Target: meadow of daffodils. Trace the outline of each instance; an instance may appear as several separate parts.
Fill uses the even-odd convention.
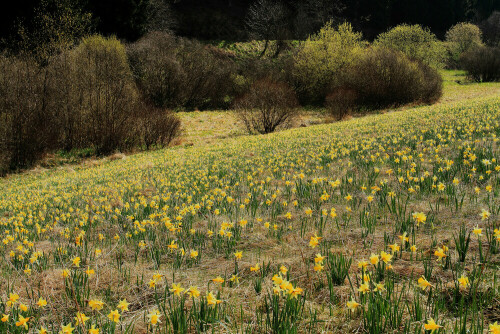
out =
[[[223,140],[212,146],[180,147],[135,155],[93,166],[68,167],[13,176],[0,181],[0,333],[194,333],[198,332],[225,333],[500,333],[500,278],[497,272],[500,261],[500,163],[499,158],[500,98],[478,98],[469,101],[418,108],[272,134]]]

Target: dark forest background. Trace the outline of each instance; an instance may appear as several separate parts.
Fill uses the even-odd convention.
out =
[[[19,31],[28,31],[40,28],[34,19],[43,11],[57,10],[57,3],[64,3],[73,9],[89,15],[94,32],[104,35],[114,35],[126,41],[135,41],[151,29],[168,28],[177,35],[202,40],[215,40],[240,41],[260,37],[252,35],[252,30],[248,26],[251,9],[264,11],[256,15],[271,14],[279,7],[280,24],[281,33],[290,39],[301,39],[316,31],[328,20],[351,22],[356,30],[363,32],[364,38],[371,39],[389,28],[402,23],[420,24],[429,28],[439,37],[443,37],[445,32],[455,23],[464,21],[479,23],[484,20],[495,10],[500,10],[500,0],[285,0],[279,1],[257,0],[75,0],[18,0],[9,3],[9,9],[4,8],[0,13],[0,39],[5,43],[10,40],[19,38]],[[151,28],[151,22],[155,22],[156,26]]]

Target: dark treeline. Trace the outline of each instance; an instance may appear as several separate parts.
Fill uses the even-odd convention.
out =
[[[500,10],[500,0],[282,0],[281,2],[286,8],[287,13],[291,18],[286,25],[293,38],[300,39],[314,32],[326,21],[330,19],[345,20],[352,23],[356,30],[363,32],[366,38],[371,39],[380,33],[401,23],[418,24],[429,27],[438,37],[443,37],[445,32],[453,25],[459,22],[468,21],[478,23],[486,18],[495,10]],[[249,37],[246,27],[246,21],[250,7],[260,1],[256,0],[209,0],[205,1],[191,0],[182,0],[173,5],[179,20],[177,26],[177,31],[180,35],[202,39],[234,39],[241,40]],[[280,1],[269,1],[273,3],[280,3]]]
[[[438,37],[443,37],[445,32],[455,23],[467,21],[477,23],[484,21],[494,10],[500,10],[500,0],[283,0],[279,1],[261,0],[76,0],[63,0],[74,7],[91,16],[93,32],[105,35],[115,35],[119,38],[129,41],[137,40],[149,30],[153,21],[157,31],[159,26],[173,30],[177,35],[204,40],[224,40],[239,41],[254,37],[249,26],[252,10],[258,14],[268,14],[263,19],[278,21],[280,32],[269,29],[271,34],[280,34],[289,39],[301,39],[318,30],[327,21],[332,20],[351,22],[356,30],[363,32],[365,38],[370,39],[389,28],[402,23],[419,24],[429,27]],[[21,0],[9,3],[9,9],[0,12],[0,39],[4,41],[18,37],[20,30],[27,31],[38,27],[33,27],[38,11],[50,0]]]

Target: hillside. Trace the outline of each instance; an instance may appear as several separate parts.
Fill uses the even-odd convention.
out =
[[[185,145],[108,160],[16,175],[0,180],[0,233],[2,237],[0,271],[1,300],[18,297],[9,309],[0,309],[0,313],[11,314],[11,319],[0,323],[0,332],[23,329],[14,323],[22,317],[29,317],[29,328],[57,330],[68,323],[79,329],[93,325],[105,332],[152,332],[158,316],[164,331],[195,332],[195,328],[226,332],[357,332],[361,328],[372,333],[393,332],[419,332],[435,323],[457,333],[463,323],[476,334],[500,319],[500,288],[496,275],[500,259],[499,202],[499,166],[500,104],[497,85],[460,85],[449,78],[441,103],[350,119],[346,121],[302,127],[263,136],[237,136],[189,146]],[[194,134],[183,143],[207,139],[206,134]],[[77,312],[83,313],[90,319],[74,324]],[[471,238],[465,251],[459,236],[467,237]],[[19,301],[27,306],[26,312],[18,310]],[[40,297],[48,302],[46,306],[36,305]]]

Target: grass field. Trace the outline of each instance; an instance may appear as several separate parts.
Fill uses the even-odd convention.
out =
[[[202,112],[183,112],[177,113],[181,118],[183,124],[184,132],[180,142],[181,145],[204,145],[213,143],[221,139],[245,135],[246,131],[243,125],[232,111],[204,111]],[[500,95],[500,84],[496,83],[473,83],[467,82],[464,71],[451,71],[447,70],[441,72],[444,80],[443,96],[439,102],[441,104],[445,104],[483,97],[494,96]],[[308,126],[332,121],[324,111],[302,110],[299,117],[294,123],[294,127]],[[413,107],[401,107],[396,110],[405,110]],[[394,110],[382,110],[381,113]],[[356,117],[362,116],[360,115],[353,115]]]
[[[456,72],[445,72],[445,93],[439,104],[353,118],[343,122],[314,125],[322,120],[321,113],[304,113],[302,120],[307,126],[264,136],[246,136],[231,112],[181,114],[186,128],[182,145],[168,149],[46,170],[36,170],[0,180],[0,303],[0,333],[21,333],[45,328],[50,333],[106,333],[121,332],[191,333],[205,331],[220,333],[360,333],[421,333],[425,330],[444,333],[482,333],[495,330],[495,322],[500,321],[500,285],[497,272],[500,261],[500,173],[498,138],[500,131],[500,84],[457,84],[464,76]]]

